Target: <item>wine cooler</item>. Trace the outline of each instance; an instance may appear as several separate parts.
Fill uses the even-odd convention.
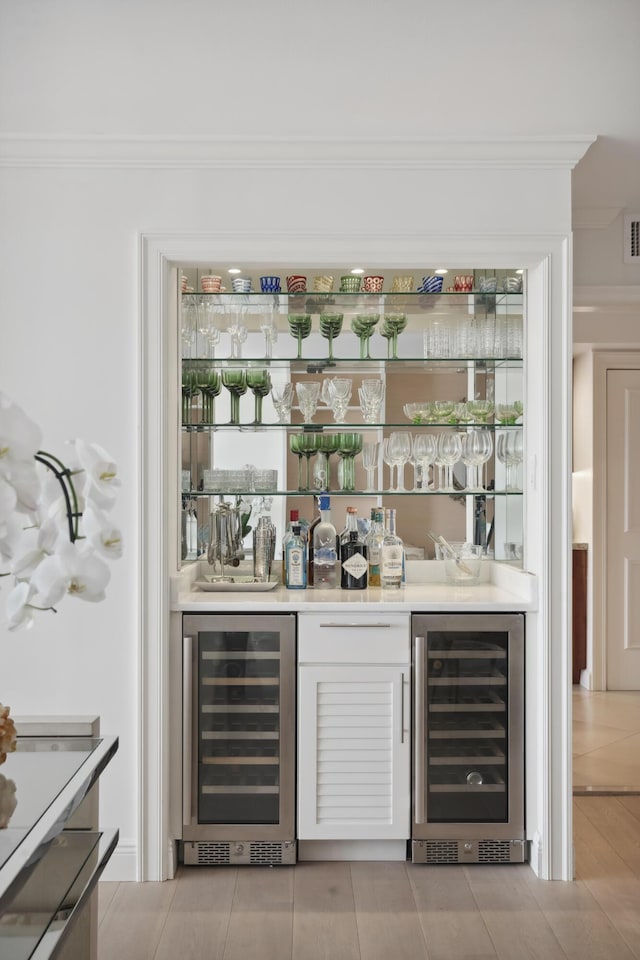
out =
[[[526,859],[524,812],[524,616],[517,614],[426,614],[412,616],[414,687],[414,758],[413,781],[412,861],[426,863],[521,862]]]
[[[183,679],[183,860],[185,864],[287,864],[296,862],[295,820],[295,615],[202,614],[183,617],[184,648]]]

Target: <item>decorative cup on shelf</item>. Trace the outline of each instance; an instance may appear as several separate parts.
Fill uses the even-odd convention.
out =
[[[187,276],[183,274],[180,279],[181,287],[181,292],[183,293],[187,292],[188,279]]]
[[[286,278],[287,290],[290,294],[302,293],[306,292],[306,287],[307,277],[302,275],[291,275]]]
[[[280,278],[279,276],[260,276],[260,287],[262,292],[267,293],[279,293],[281,289]]]
[[[494,276],[490,277],[483,277],[479,278],[479,288],[480,292],[487,293],[495,293],[497,290],[497,278]]]
[[[443,283],[443,276],[424,276],[420,284],[417,289],[418,293],[439,293],[442,291]]]
[[[251,279],[249,278],[234,277],[232,280],[232,287],[234,292],[241,293],[247,293],[251,292]]]
[[[210,275],[201,277],[200,282],[202,293],[213,293],[220,292],[221,288],[221,282],[222,278],[219,276],[214,276]]]
[[[394,293],[408,293],[413,291],[413,277],[409,275],[404,276],[399,276],[395,277],[392,283],[391,292]]]
[[[340,280],[340,293],[356,293],[360,292],[361,282],[360,277],[349,275],[347,276],[342,276]]]
[[[314,292],[325,293],[330,293],[333,289],[334,277],[330,275],[323,275],[314,277],[313,287]]]
[[[503,283],[503,291],[506,293],[522,293],[522,276],[509,276],[504,278]]]
[[[471,292],[473,289],[473,275],[458,275],[454,277],[454,292]]]
[[[384,276],[374,275],[362,277],[362,291],[366,293],[379,293],[383,291]]]

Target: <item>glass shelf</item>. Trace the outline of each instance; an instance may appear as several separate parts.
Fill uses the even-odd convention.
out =
[[[285,312],[320,314],[327,308],[341,307],[353,311],[360,306],[364,308],[383,307],[393,311],[422,312],[427,313],[442,303],[447,311],[472,307],[512,307],[514,314],[522,312],[523,293],[464,291],[429,293],[395,293],[391,292],[371,293],[346,293],[340,292],[322,293],[310,291],[296,294],[252,292],[245,294],[230,292],[205,293],[193,291],[182,293],[182,299],[193,298],[213,303],[227,309],[276,307]]]
[[[248,491],[206,491],[198,490],[182,491],[182,498],[191,499],[210,497],[304,497],[326,495],[332,497],[367,497],[371,498],[396,496],[429,497],[483,497],[490,499],[497,497],[522,497],[522,491],[493,490],[489,491],[468,491],[464,489],[455,491],[433,490],[411,490],[397,491],[388,489],[371,491],[359,490],[333,490],[323,491],[314,489],[304,490],[294,489],[290,490]]]
[[[245,369],[250,366],[265,367],[276,370],[281,369],[296,373],[324,373],[338,366],[342,372],[346,372],[345,368],[352,367],[359,373],[372,373],[379,374],[386,369],[390,371],[445,372],[457,371],[466,373],[469,369],[481,374],[484,370],[509,369],[521,369],[523,362],[522,357],[469,357],[389,358],[381,357],[362,360],[356,357],[334,357],[331,361],[327,356],[321,357],[285,358],[245,357],[240,359],[228,357],[182,357],[182,363],[196,368],[200,366],[236,369]],[[295,345],[294,339],[290,338],[291,344]]]
[[[442,428],[452,430],[461,429],[481,429],[493,431],[523,429],[523,424],[480,423],[472,422],[468,423],[430,422],[415,423],[410,421],[390,422],[374,424],[355,422],[317,424],[313,423],[291,423],[241,424],[223,423],[219,424],[202,422],[198,423],[182,423],[182,430],[186,433],[213,432],[220,430],[231,430],[248,433],[277,429],[289,432],[326,433],[377,431],[388,429],[405,429],[403,430]]]

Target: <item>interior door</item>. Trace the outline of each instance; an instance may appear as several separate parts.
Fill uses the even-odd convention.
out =
[[[640,383],[640,369],[621,370],[611,369],[607,371],[606,526],[606,629],[607,690],[640,690]]]

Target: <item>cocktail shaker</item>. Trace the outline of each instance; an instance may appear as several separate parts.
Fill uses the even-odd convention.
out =
[[[261,516],[253,533],[253,569],[254,577],[257,581],[266,582],[270,580],[271,567],[275,551],[275,542],[276,536],[275,526],[269,516]]]

